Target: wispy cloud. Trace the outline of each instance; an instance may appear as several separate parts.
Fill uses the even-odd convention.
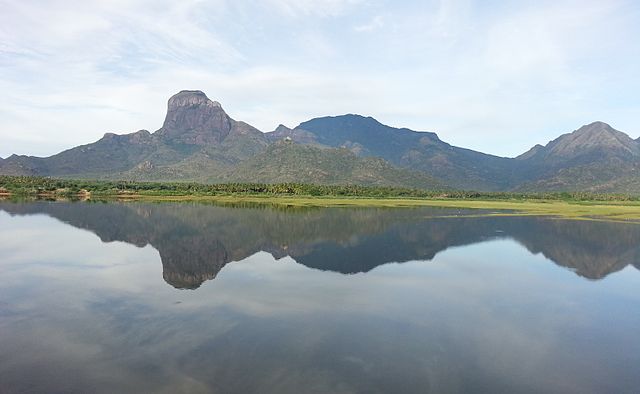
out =
[[[328,17],[341,15],[350,10],[352,7],[363,3],[363,0],[267,0],[268,3],[275,7],[280,11],[292,17],[309,16],[313,16]]]
[[[223,104],[230,114],[268,131],[280,123],[293,125],[312,116],[357,112],[376,117],[389,124],[435,131],[446,141],[498,154],[512,155],[597,118],[634,135],[640,132],[637,70],[640,66],[640,46],[631,38],[640,35],[640,4],[630,1],[545,1],[490,4],[468,0],[393,2],[386,0],[269,0],[264,2],[143,0],[137,1],[0,1],[0,123],[0,157],[15,153],[47,155],[77,144],[91,142],[107,131],[130,132],[143,128],[154,130],[160,126],[168,97],[181,89],[200,89]]]

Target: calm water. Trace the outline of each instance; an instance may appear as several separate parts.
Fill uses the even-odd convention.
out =
[[[186,204],[16,203],[0,202],[0,392],[95,393],[189,392],[250,393],[462,393],[638,393],[640,380],[640,225],[509,217],[472,217],[461,211],[426,209],[288,209],[224,207]]]

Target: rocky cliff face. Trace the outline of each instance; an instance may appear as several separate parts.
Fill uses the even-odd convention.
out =
[[[202,91],[182,91],[169,99],[167,113],[162,127],[155,134],[166,142],[193,145],[219,144],[230,134],[234,122],[226,113],[218,102],[212,101]]]

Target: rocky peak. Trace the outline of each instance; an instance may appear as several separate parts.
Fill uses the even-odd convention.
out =
[[[305,130],[297,128],[295,129],[288,128],[287,126],[281,124],[273,131],[265,134],[269,140],[274,141],[278,141],[286,139],[301,143],[311,144],[316,142],[316,138],[314,134]]]
[[[568,134],[563,135],[551,142],[546,147],[550,154],[564,156],[574,156],[578,153],[590,151],[597,149],[605,149],[613,151],[626,152],[634,154],[638,154],[638,144],[626,134],[614,129],[609,125],[603,122],[597,121],[582,127]]]
[[[292,132],[292,129],[291,129],[286,126],[282,124],[280,124],[273,132],[273,133],[286,135]]]
[[[181,107],[196,106],[204,106],[218,108],[222,109],[219,102],[210,100],[203,91],[195,90],[192,91],[188,90],[183,90],[170,98],[168,102],[168,111],[176,110]]]
[[[536,145],[528,151],[517,157],[516,159],[540,161],[550,160],[554,162],[561,162],[587,156],[603,158],[613,156],[623,158],[635,157],[640,155],[640,144],[624,133],[616,130],[606,123],[597,120],[570,133],[564,134],[550,142],[546,146]]]
[[[227,115],[218,102],[210,100],[202,91],[181,91],[169,99],[167,114],[162,128],[157,131],[157,135],[167,142],[191,145],[199,145],[218,144],[228,136],[235,122]]]
[[[607,137],[611,135],[615,135],[617,133],[621,133],[614,129],[608,124],[600,121],[596,121],[583,126],[571,133],[572,135],[588,136],[589,138],[596,137]]]

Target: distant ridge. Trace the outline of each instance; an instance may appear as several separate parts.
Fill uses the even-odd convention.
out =
[[[264,133],[247,123],[230,118],[219,102],[210,100],[204,92],[184,90],[169,98],[163,127],[154,132],[144,130],[122,135],[107,132],[99,141],[70,149],[46,158],[14,155],[0,160],[0,174],[107,179],[173,181],[230,182],[304,182],[308,183],[382,185],[423,188],[453,188],[488,191],[575,191],[640,193],[640,142],[600,121],[594,122],[561,136],[545,145],[537,145],[515,158],[504,158],[453,146],[439,139],[437,134],[387,126],[370,117],[352,114],[311,119],[292,129],[280,124],[274,131]]]

